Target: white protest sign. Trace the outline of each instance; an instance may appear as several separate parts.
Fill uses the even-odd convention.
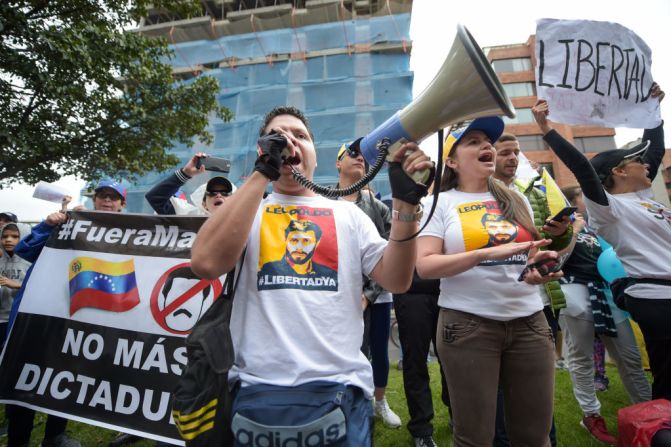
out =
[[[540,175],[538,171],[533,167],[530,161],[523,152],[520,151],[518,159],[518,167],[516,173],[516,179],[526,182],[528,182],[539,177]]]
[[[550,107],[550,119],[557,122],[611,127],[654,128],[661,123],[659,101],[649,95],[653,80],[651,69],[651,50],[643,40],[632,31],[616,23],[580,20],[539,19],[537,23],[536,36],[536,55],[537,59],[536,74],[538,97],[546,99]]]
[[[62,199],[67,195],[69,195],[68,191],[54,184],[49,183],[41,181],[37,184],[32,197],[52,202],[61,203]]]

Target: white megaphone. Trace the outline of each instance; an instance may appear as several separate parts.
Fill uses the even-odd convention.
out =
[[[515,111],[491,65],[470,33],[463,25],[458,25],[456,37],[450,51],[437,75],[418,97],[362,139],[360,143],[360,149],[365,159],[372,165],[378,157],[377,143],[385,137],[390,141],[388,161],[404,142],[413,141],[418,143],[435,132],[452,124],[484,116],[506,115],[511,118],[515,117]],[[414,172],[413,179],[419,183],[425,183],[429,175],[428,171]]]

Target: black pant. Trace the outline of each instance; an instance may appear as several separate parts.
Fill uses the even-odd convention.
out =
[[[651,370],[653,378],[652,391],[652,399],[664,398],[671,401],[671,299],[641,299],[625,295],[627,309],[633,318],[639,325],[645,341]]]
[[[435,339],[439,308],[437,304],[438,296],[433,294],[410,294],[393,295],[395,313],[398,326],[403,359],[403,378],[405,392],[410,418],[407,428],[413,437],[420,437],[431,436],[433,432],[432,420],[434,415],[431,391],[429,386],[430,378],[427,363],[427,358],[432,340],[435,347]],[[442,401],[449,407],[449,395],[441,367]]]
[[[8,433],[8,447],[20,447],[28,444],[33,427],[33,423],[35,414],[34,410],[15,405],[6,405],[6,412],[9,420]],[[51,415],[49,415],[46,422],[44,440],[50,439],[59,435],[65,431],[68,420]]]

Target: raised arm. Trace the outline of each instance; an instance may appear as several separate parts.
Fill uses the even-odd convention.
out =
[[[67,220],[67,216],[64,211],[60,211],[48,215],[46,219],[32,228],[31,233],[20,241],[15,248],[15,254],[27,261],[32,263],[36,262],[50,235],[53,229]]]
[[[649,165],[649,177],[652,181],[656,177],[665,152],[663,121],[658,127],[651,129],[645,129],[642,139],[643,141],[650,140],[650,145],[644,159],[645,163]],[[657,98],[661,104],[665,94],[656,82],[651,87],[651,98]]]
[[[198,153],[188,161],[184,167],[177,170],[168,177],[158,183],[150,190],[145,194],[145,198],[157,214],[162,215],[175,215],[176,211],[170,200],[179,189],[190,179],[194,176],[205,172],[204,165],[196,169],[196,163],[199,157],[206,156],[206,153]]]
[[[242,186],[212,213],[200,229],[191,250],[191,262],[192,270],[199,276],[205,279],[214,279],[232,270],[242,253],[248,238],[254,219],[268,183],[269,179],[259,172],[255,171]]]
[[[244,184],[228,199],[213,212],[200,229],[191,250],[191,264],[193,272],[205,279],[214,279],[232,270],[243,252],[257,212],[269,182],[280,179],[280,169],[283,162],[280,154],[290,145],[293,149],[292,137],[287,138],[274,131],[258,139],[257,145],[258,156],[252,173]]]
[[[579,183],[583,192],[587,198],[594,202],[604,206],[608,205],[608,201],[607,196],[597,174],[588,159],[576,148],[551,127],[547,119],[549,112],[547,101],[543,100],[538,100],[532,110],[535,119],[544,135],[544,139],[553,151],[575,176]]]

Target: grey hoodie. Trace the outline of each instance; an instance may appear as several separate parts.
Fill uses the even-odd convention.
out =
[[[16,255],[9,256],[0,242],[1,257],[0,258],[0,275],[8,278],[22,282],[28,269],[31,264],[23,259]],[[18,293],[19,289],[15,289],[5,286],[0,286],[0,324],[8,321],[9,315],[14,297]],[[18,229],[21,240],[30,233],[30,225],[19,223],[9,223],[0,228],[0,238],[6,227],[13,227]]]

